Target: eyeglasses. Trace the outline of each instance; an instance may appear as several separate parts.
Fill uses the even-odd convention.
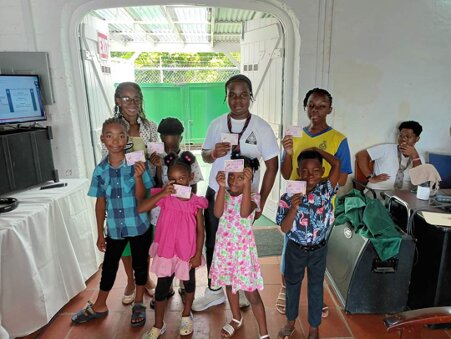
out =
[[[134,103],[138,105],[141,104],[142,100],[142,99],[138,97],[132,98],[128,96],[119,97],[119,99],[124,103],[129,104],[133,101]]]

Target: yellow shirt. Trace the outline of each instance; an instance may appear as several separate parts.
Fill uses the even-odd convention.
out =
[[[297,162],[297,158],[301,152],[308,148],[316,147],[337,157],[341,162],[341,173],[352,173],[352,170],[350,162],[350,153],[346,138],[344,135],[330,127],[327,128],[327,129],[315,135],[310,134],[306,128],[303,129],[302,137],[293,137],[292,171],[290,176],[290,180],[300,179],[297,170],[298,166]],[[323,166],[325,170],[323,177],[324,178],[328,177],[331,167],[327,161],[323,160]]]

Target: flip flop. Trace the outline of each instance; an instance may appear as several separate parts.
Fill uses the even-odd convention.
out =
[[[83,309],[76,313],[71,319],[73,323],[78,324],[86,323],[87,322],[94,319],[98,319],[106,317],[108,314],[108,310],[103,312],[98,312],[94,311],[92,307],[93,305],[91,301],[88,301],[88,305]]]
[[[326,318],[329,314],[329,309],[327,305],[325,304],[323,304],[322,311],[322,318]]]
[[[167,299],[168,299],[175,295],[175,291],[176,290],[172,289],[168,292],[168,294],[166,298]],[[155,309],[155,295],[151,300],[149,304],[150,308]]]
[[[132,309],[131,324],[132,327],[143,327],[146,321],[146,307],[143,303],[138,303],[133,305]],[[142,319],[138,321],[135,321],[139,319]]]

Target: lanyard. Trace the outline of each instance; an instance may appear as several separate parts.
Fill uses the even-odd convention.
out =
[[[251,116],[250,112],[247,118],[241,131],[241,132],[238,133],[238,143],[232,147],[232,153],[240,153],[240,140],[243,134],[247,128],[250,122],[252,114]],[[233,133],[232,130],[232,125],[230,112],[227,116],[227,124],[229,132],[229,133]]]

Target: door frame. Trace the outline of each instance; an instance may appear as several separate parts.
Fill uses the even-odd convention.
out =
[[[69,81],[73,82],[73,87],[75,98],[74,102],[79,104],[80,117],[78,120],[81,140],[90,140],[89,130],[89,114],[87,110],[87,100],[82,72],[82,61],[79,54],[80,44],[76,32],[85,15],[91,11],[97,9],[111,7],[138,6],[146,6],[161,5],[161,1],[151,0],[130,0],[125,3],[121,0],[80,0],[78,7],[68,5],[63,8],[63,17],[70,23],[61,28],[63,40],[62,49],[68,57],[67,66],[71,70],[68,75]],[[299,98],[299,79],[300,61],[299,57],[300,53],[301,38],[299,32],[299,22],[294,13],[286,5],[276,3],[271,0],[229,0],[227,7],[231,8],[250,9],[268,13],[277,18],[283,27],[285,51],[283,97],[284,106],[282,114],[283,125],[290,124],[293,119],[293,112],[298,112]],[[95,162],[92,151],[88,149],[92,146],[87,142],[82,142],[86,164]],[[207,0],[202,5],[217,7],[222,7],[219,1]],[[165,5],[173,4],[179,6],[180,0],[166,0]],[[198,5],[195,0],[184,0],[183,4]]]

